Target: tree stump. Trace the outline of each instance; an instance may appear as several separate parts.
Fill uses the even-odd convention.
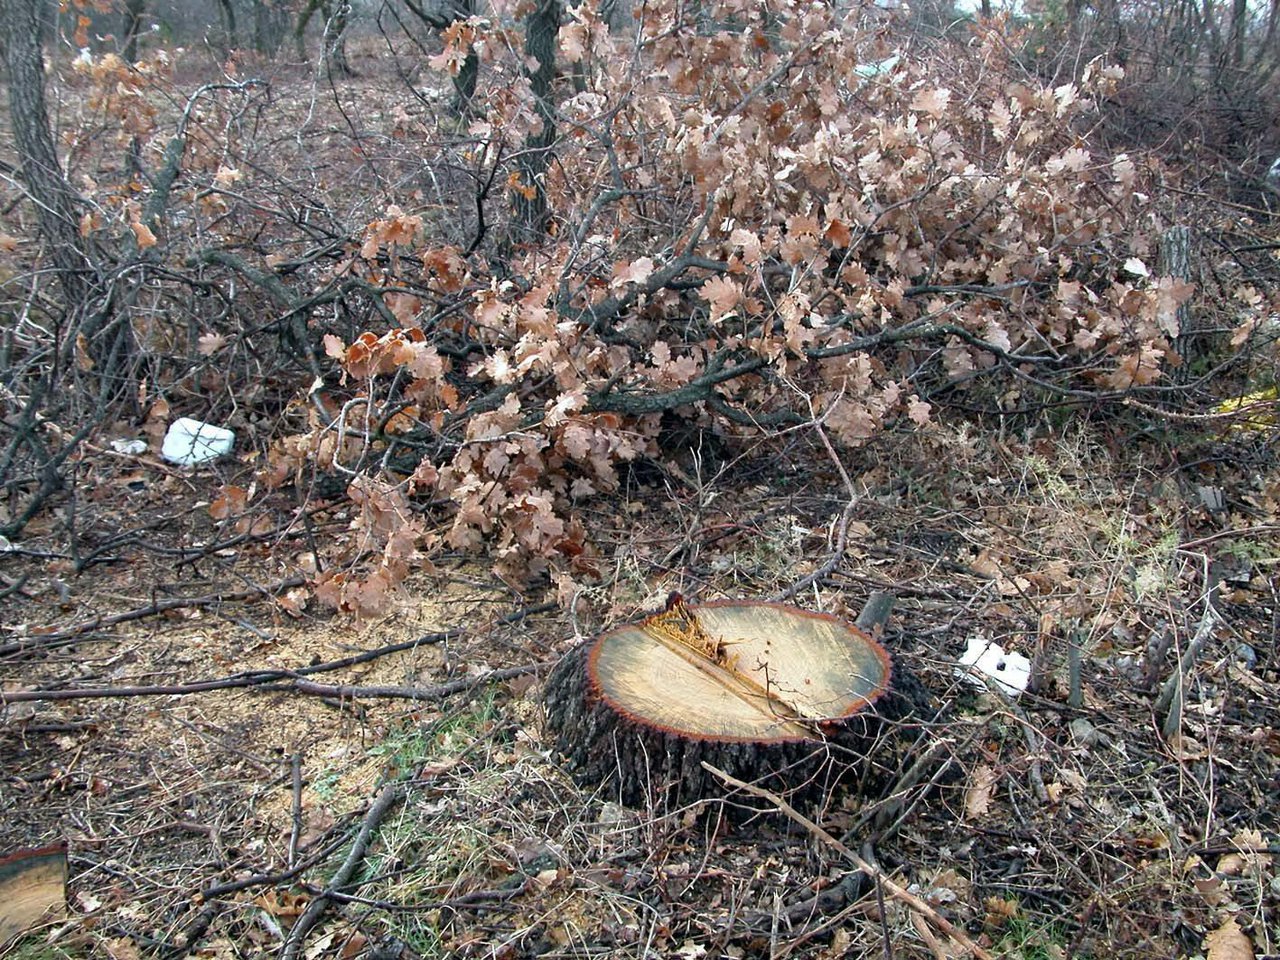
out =
[[[910,712],[909,698],[891,693],[894,669],[888,651],[860,629],[833,617],[775,603],[726,601],[690,605],[674,594],[665,611],[607,632],[570,652],[553,670],[547,685],[547,720],[560,748],[582,784],[603,784],[624,803],[686,803],[720,791],[722,785],[701,766],[703,761],[776,792],[825,794],[836,780],[867,771],[866,758],[881,734],[886,718],[896,719]]]

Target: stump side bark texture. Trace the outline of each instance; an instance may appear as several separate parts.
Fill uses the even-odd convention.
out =
[[[725,602],[683,607],[675,624],[683,630],[691,623],[704,643],[674,642],[660,629],[670,616],[661,615],[608,632],[568,653],[550,674],[546,691],[547,723],[581,784],[602,784],[626,804],[681,804],[722,792],[723,785],[701,767],[704,760],[734,775],[792,795],[826,795],[836,781],[872,772],[867,760],[884,732],[886,719],[899,719],[912,711],[911,698],[893,690],[893,667],[885,649],[856,628],[837,619],[776,604]]]

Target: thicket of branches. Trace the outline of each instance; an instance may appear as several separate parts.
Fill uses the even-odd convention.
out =
[[[1219,67],[1260,106],[1274,88],[1275,8],[1259,24],[1211,7],[1170,7],[1157,23],[1139,5],[1086,6],[970,21],[931,37],[897,12],[788,1],[636,4],[633,16],[546,0],[487,8],[384,2],[357,22],[346,5],[262,6],[275,16],[321,13],[322,65],[285,81],[258,79],[251,53],[236,54],[218,82],[191,83],[183,55],[151,43],[132,62],[91,42],[72,57],[41,0],[4,0],[14,141],[4,269],[0,469],[9,538],[61,495],[82,443],[134,425],[156,438],[172,415],[232,424],[258,453],[258,484],[228,487],[216,507],[224,517],[250,516],[266,490],[288,486],[350,497],[358,522],[312,582],[321,599],[348,610],[375,611],[409,568],[447,549],[485,551],[509,581],[592,574],[594,550],[573,506],[616,489],[625,463],[659,455],[662,433],[675,419],[728,439],[818,423],[849,448],[891,429],[925,428],[952,403],[1023,415],[1052,406],[1095,410],[1113,401],[1192,414],[1269,379],[1275,339],[1266,210],[1207,222],[1203,151],[1192,161],[1131,127],[1146,84],[1212,83]],[[401,82],[352,102],[347,52],[355,22],[377,68]],[[1192,54],[1130,41],[1196,21],[1202,31]],[[42,102],[44,48],[53,56],[62,131],[56,146]],[[1186,265],[1186,226],[1211,254],[1212,275]],[[1257,204],[1270,195],[1262,168],[1231,162],[1237,182],[1252,171]],[[1240,118],[1237,141],[1261,158],[1266,139]],[[134,4],[119,43],[142,35],[146,13]],[[76,14],[85,40],[102,9]],[[332,106],[335,125],[315,123],[321,104]]]

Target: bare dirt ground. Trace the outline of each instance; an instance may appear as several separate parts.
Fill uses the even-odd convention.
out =
[[[542,680],[551,661],[603,629],[655,609],[671,589],[696,599],[772,597],[822,567],[829,571],[794,602],[852,618],[876,589],[898,598],[884,640],[930,689],[935,709],[903,728],[909,760],[875,793],[838,790],[810,816],[997,956],[1017,959],[1206,956],[1214,960],[1280,954],[1280,651],[1276,561],[1280,554],[1280,494],[1272,435],[1250,433],[1170,439],[1158,423],[1082,424],[1054,422],[963,424],[882,439],[844,459],[856,491],[843,552],[835,549],[850,495],[816,439],[802,432],[701,463],[648,465],[583,516],[602,557],[599,576],[568,597],[541,583],[517,593],[474,558],[449,557],[409,580],[391,615],[364,623],[327,613],[295,592],[313,568],[311,543],[346,529],[351,518],[332,505],[299,515],[283,490],[260,530],[242,537],[209,516],[222,483],[250,483],[255,464],[237,459],[194,473],[92,447],[73,493],[34,521],[0,566],[0,852],[66,842],[71,870],[66,913],[10,947],[16,957],[335,957],[937,958],[959,954],[924,916],[864,877],[818,834],[782,816],[720,817],[743,799],[730,788],[691,808],[624,808],[603,787],[573,782],[542,725]],[[352,210],[378,213],[359,177],[322,151],[332,130],[350,131],[313,90],[295,113],[311,125],[269,146],[294,145],[318,188],[350,188]],[[1013,701],[957,678],[955,662],[973,636],[993,640],[1033,660],[1035,687]],[[367,58],[343,95],[353,115],[381,133],[386,164],[414,159],[389,133],[399,95]],[[1081,706],[1070,706],[1071,648],[1081,656]],[[1172,724],[1160,691],[1179,675],[1180,708]],[[1223,508],[1208,509],[1201,488],[1221,493]]]
[[[1187,470],[1173,450],[1153,444],[1113,456],[1122,439],[1074,427],[1024,440],[963,429],[889,439],[846,460],[858,491],[843,555],[832,555],[847,494],[816,443],[749,451],[728,469],[642,475],[587,517],[608,564],[566,607],[534,590],[521,597],[466,559],[412,578],[393,615],[365,624],[298,606],[278,584],[304,570],[305,544],[278,529],[260,541],[231,545],[206,510],[215,478],[104,454],[96,487],[79,501],[77,553],[101,558],[76,576],[60,518],[51,515],[0,562],[6,583],[0,665],[4,693],[52,692],[3,707],[0,850],[66,842],[71,871],[67,914],[18,943],[16,956],[329,956],[944,957],[956,952],[923,916],[867,882],[819,836],[783,817],[720,818],[741,797],[729,788],[688,809],[627,809],[563,769],[542,726],[540,667],[608,624],[640,616],[674,588],[698,599],[771,596],[825,563],[832,571],[795,599],[802,606],[854,616],[872,590],[890,590],[899,601],[885,641],[929,686],[938,710],[904,730],[918,763],[873,795],[840,789],[811,816],[999,957],[1248,956],[1279,953],[1280,652],[1276,628],[1277,484],[1268,443],[1255,436],[1205,441]],[[957,680],[954,662],[972,636],[988,637],[1034,660],[1035,688],[1014,701]],[[1206,641],[1184,676],[1180,721],[1165,735],[1159,692],[1198,633]],[[1082,707],[1069,707],[1069,647],[1082,651]],[[355,843],[361,853],[341,887],[321,898]],[[1196,487],[1221,488],[1227,509],[1206,511]],[[244,686],[191,691],[191,685],[230,677]],[[320,510],[313,522],[340,527],[344,518]]]

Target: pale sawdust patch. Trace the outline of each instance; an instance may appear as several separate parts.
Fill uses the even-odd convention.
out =
[[[251,752],[263,768],[287,773],[289,758],[300,754],[307,783],[303,793],[303,809],[331,820],[364,804],[386,771],[386,762],[368,749],[383,739],[390,727],[412,714],[415,722],[427,722],[439,712],[429,705],[414,709],[397,700],[362,700],[358,705],[329,702],[317,697],[285,693],[221,691],[176,702],[170,709],[189,724],[175,730],[166,708],[147,710],[136,734],[143,742],[172,743],[192,757],[203,756],[208,763],[231,743]],[[485,619],[477,609],[487,598],[471,585],[446,582],[425,574],[411,576],[389,615],[363,622],[341,617],[278,622],[265,641],[250,631],[223,623],[185,635],[168,635],[154,652],[164,657],[164,664],[179,664],[207,675],[209,665],[230,672],[295,668],[334,660]],[[450,650],[446,643],[427,643],[336,672],[314,675],[317,682],[369,686],[429,686],[438,682]],[[287,833],[292,796],[288,781],[258,796],[256,811],[275,830]],[[454,641],[465,649],[468,640]]]

